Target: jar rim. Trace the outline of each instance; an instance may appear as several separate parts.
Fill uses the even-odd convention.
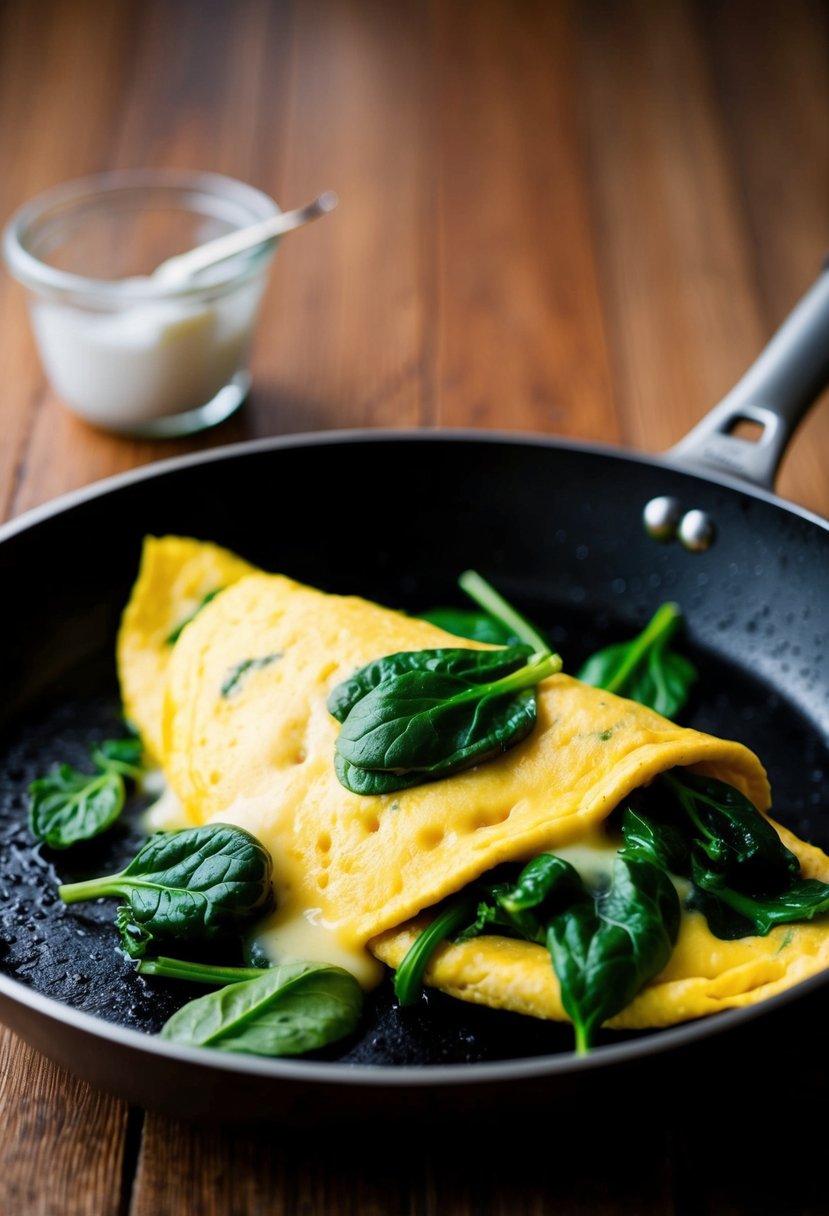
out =
[[[85,276],[49,265],[27,247],[27,241],[37,225],[64,209],[79,208],[105,197],[145,190],[158,190],[205,196],[227,203],[228,210],[247,210],[250,223],[280,213],[281,208],[267,193],[241,180],[215,172],[165,168],[109,170],[70,180],[42,191],[19,207],[5,224],[2,239],[2,251],[7,267],[16,279],[31,290],[59,297],[69,295],[111,305],[160,299],[199,297],[206,292],[216,294],[242,283],[260,271],[276,250],[278,238],[236,258],[206,284],[195,280],[189,285],[174,285],[141,277],[108,280]]]

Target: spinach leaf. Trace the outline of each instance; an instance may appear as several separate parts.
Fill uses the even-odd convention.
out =
[[[430,609],[420,614],[421,619],[426,620],[447,632],[468,639],[500,646],[509,646],[520,642],[520,637],[512,630],[486,612],[448,606]]]
[[[485,609],[523,640],[517,645],[482,651],[450,647],[401,652],[375,659],[330,691],[326,706],[342,726],[335,745],[335,772],[343,786],[358,794],[385,794],[439,778],[496,756],[528,735],[536,721],[535,684],[562,669],[560,656],[552,654],[545,639],[473,571],[466,571],[459,582]]]
[[[352,767],[390,774],[384,790],[399,789],[401,776],[408,785],[435,779],[501,754],[531,732],[536,718],[535,684],[560,669],[560,658],[549,654],[534,654],[524,663],[522,655],[512,673],[489,680],[492,669],[500,667],[500,652],[478,651],[470,675],[459,676],[446,669],[416,669],[385,679],[353,705],[343,722],[336,743],[336,755]],[[349,778],[349,770],[341,769],[337,776]]]
[[[691,873],[696,889],[692,902],[706,917],[712,933],[726,940],[753,935],[764,936],[777,925],[810,920],[829,911],[829,885],[813,879],[795,879],[784,891],[765,896],[747,894],[726,886],[709,886],[709,873],[697,871],[696,862]]]
[[[107,830],[119,817],[124,807],[126,795],[126,781],[138,778],[142,770],[142,743],[136,736],[123,739],[105,741],[93,749],[91,755],[96,771],[91,774],[83,772],[68,764],[61,764],[50,774],[32,781],[29,786],[29,826],[36,839],[55,849],[66,849],[79,842],[88,840]]]
[[[648,858],[629,854],[627,839],[613,860],[610,887],[591,892],[572,864],[552,853],[541,854],[525,865],[513,886],[492,887],[489,897],[497,906],[496,933],[507,915],[508,928],[525,940],[546,944],[561,987],[562,1002],[574,1025],[578,1053],[588,1052],[602,1023],[622,1010],[670,958],[679,928],[680,906],[676,890],[664,870]],[[479,922],[488,920],[480,908]]]
[[[502,881],[500,866],[494,878],[477,883],[449,908],[447,915],[464,908],[467,896],[480,891],[475,918],[453,938],[459,942],[486,932],[512,936],[546,946],[561,989],[562,1003],[574,1026],[577,1053],[590,1051],[599,1027],[629,1004],[645,984],[663,969],[670,958],[679,929],[680,903],[674,884],[660,864],[636,852],[636,845],[625,840],[613,861],[609,887],[590,890],[571,863],[551,853],[543,853],[526,864],[513,881]],[[421,944],[428,928],[409,951],[403,962],[420,962],[419,949],[428,955],[434,947],[428,939]],[[438,940],[451,935],[455,920],[439,927]]]
[[[223,588],[219,586],[209,591],[204,595],[195,609],[175,627],[165,639],[165,644],[171,646],[177,642],[186,625],[190,623],[198,614]]]
[[[675,603],[666,603],[660,606],[644,630],[631,641],[610,645],[591,656],[577,672],[577,678],[588,684],[622,695],[646,705],[669,718],[675,717],[685,705],[691,688],[697,678],[696,668],[688,659],[671,647],[671,640],[681,622],[681,612]]]
[[[485,898],[480,902],[474,928],[480,931],[500,932],[543,944],[546,940],[546,924],[551,916],[567,907],[584,894],[584,885],[575,868],[568,862],[554,854],[544,853],[529,861],[511,882],[498,882],[488,885]]]
[[[538,919],[568,905],[581,894],[582,884],[574,867],[568,862],[554,854],[544,853],[531,860],[521,870],[514,884],[499,891],[497,897],[499,905],[509,916],[518,917],[531,910]]]
[[[776,925],[812,919],[829,911],[829,884],[802,878],[798,857],[785,847],[775,829],[740,791],[721,781],[676,769],[662,777],[659,784],[668,796],[667,813],[675,818],[677,830],[684,832],[687,840],[685,865],[675,856],[671,864],[674,872],[689,876],[694,888],[690,903],[704,913],[713,934],[727,940],[750,935],[764,936]]]
[[[797,857],[784,846],[774,828],[739,790],[720,780],[675,769],[660,778],[660,785],[674,800],[673,811],[680,829],[690,839],[697,877],[709,890],[728,885],[739,891],[761,894],[781,893],[799,873],[800,867]]]
[[[230,824],[215,824],[152,836],[122,873],[59,886],[58,893],[65,903],[109,896],[120,896],[128,902],[117,910],[116,920],[125,951],[132,957],[142,957],[150,943],[165,940],[213,940],[231,935],[266,910],[272,898],[270,854],[250,832]]]
[[[220,693],[223,698],[227,698],[236,695],[240,690],[245,678],[249,672],[261,669],[268,666],[282,657],[281,653],[278,652],[255,658],[249,658],[241,661],[230,668],[221,685]]]
[[[581,891],[581,881],[571,865],[553,854],[543,854],[528,863],[513,881],[495,880],[473,884],[459,896],[444,903],[438,910],[434,920],[420,933],[398,966],[394,980],[394,990],[401,1006],[415,1003],[422,989],[423,975],[436,948],[444,940],[464,941],[486,932],[517,936],[545,944],[545,930],[541,923],[541,905],[547,911],[566,902],[575,890]],[[511,871],[514,867],[498,867],[498,872]]]
[[[588,893],[551,918],[547,930],[547,944],[560,985],[563,1006],[574,1024],[577,1054],[586,1054],[593,1045],[598,1027],[628,1005],[647,982],[660,972],[670,959],[679,928],[680,910],[679,897],[667,873],[652,862],[626,856],[623,849],[615,857],[610,888],[593,899]]]
[[[167,1021],[161,1031],[161,1037],[169,1041],[237,1053],[271,1056],[294,1056],[320,1048],[353,1032],[359,1023],[363,1006],[363,993],[357,981],[348,971],[335,966],[302,962],[274,966],[256,977],[230,984],[187,1003]]]
[[[689,874],[690,860],[690,844],[679,828],[673,824],[654,820],[635,805],[626,805],[622,810],[621,820],[625,851],[628,856],[649,860],[668,872],[681,876]]]
[[[327,702],[328,711],[340,722],[344,722],[356,704],[383,683],[416,671],[444,673],[474,682],[492,681],[509,674],[521,667],[533,653],[529,646],[520,644],[515,646],[495,651],[482,651],[458,648],[441,648],[399,652],[374,660],[360,669],[349,679],[340,683],[330,693]]]

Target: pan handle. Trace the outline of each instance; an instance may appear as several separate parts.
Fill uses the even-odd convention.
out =
[[[729,474],[771,491],[786,448],[801,419],[829,383],[829,259],[820,276],[779,327],[765,348],[737,384],[683,439],[665,453],[666,458],[677,465]],[[760,427],[757,439],[744,438],[735,433],[739,423],[746,421]]]

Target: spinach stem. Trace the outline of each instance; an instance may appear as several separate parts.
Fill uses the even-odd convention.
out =
[[[95,878],[67,884],[58,885],[58,895],[64,903],[72,903],[109,895],[120,895],[122,891],[120,884],[111,882],[106,879]]]
[[[160,955],[157,959],[142,959],[137,966],[137,972],[142,975],[152,975],[222,986],[227,984],[256,978],[266,973],[268,968],[215,965],[189,962]]]
[[[458,582],[461,588],[483,609],[498,619],[509,628],[520,638],[539,652],[550,653],[550,643],[524,618],[479,574],[473,570],[468,570],[459,575]]]
[[[474,897],[461,897],[443,908],[429,925],[420,933],[399,964],[394,977],[394,991],[400,1005],[405,1006],[416,1002],[422,989],[423,977],[432,956],[440,943],[474,919],[478,903]]]
[[[642,633],[630,644],[624,660],[620,665],[615,674],[604,686],[607,691],[614,692],[623,685],[630,674],[636,667],[647,650],[658,641],[664,642],[669,638],[679,619],[680,613],[678,605],[668,601],[659,607]]]
[[[508,675],[484,685],[476,685],[452,698],[455,703],[467,701],[480,700],[485,696],[495,695],[499,696],[534,686],[546,678],[559,672],[562,666],[561,657],[548,651],[531,655],[525,665]]]

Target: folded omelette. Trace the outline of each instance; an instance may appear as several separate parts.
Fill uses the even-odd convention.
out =
[[[437,904],[504,862],[523,862],[549,851],[601,872],[616,851],[601,829],[610,814],[628,795],[679,765],[735,786],[767,817],[771,803],[768,778],[759,758],[743,744],[679,726],[649,709],[560,673],[537,685],[537,724],[528,736],[500,756],[441,779],[385,795],[356,795],[340,784],[333,767],[339,723],[326,708],[329,692],[366,663],[393,652],[484,644],[460,640],[429,623],[358,597],[327,594],[282,575],[262,572],[220,546],[175,536],[146,538],[138,577],[123,615],[116,653],[124,707],[174,795],[178,814],[168,827],[220,821],[243,825],[264,843],[273,856],[276,911],[260,926],[259,945],[273,960],[322,960],[348,967],[367,989],[400,963]],[[776,927],[767,934],[725,941],[712,934],[702,913],[683,908],[679,934],[669,963],[607,1026],[621,1028],[660,1027],[764,999],[829,966],[828,918]],[[491,934],[438,947],[425,974],[425,982],[461,999],[542,1018],[567,1021],[548,951],[532,942]],[[799,859],[802,876],[829,882],[829,857],[773,822],[783,842]]]

